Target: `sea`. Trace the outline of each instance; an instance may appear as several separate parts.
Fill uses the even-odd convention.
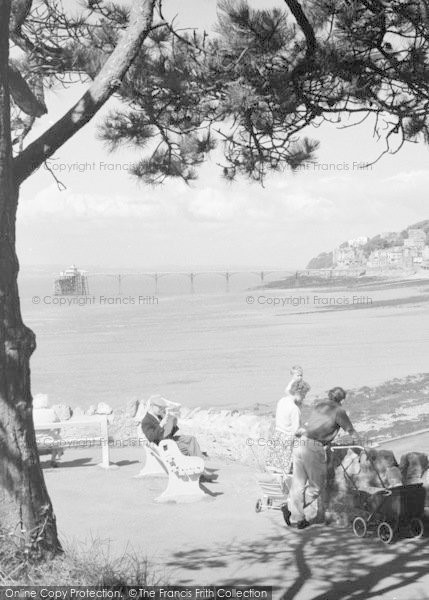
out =
[[[313,396],[323,395],[329,388],[339,385],[347,389],[377,385],[387,380],[428,371],[429,313],[427,303],[395,301],[411,295],[410,289],[359,291],[352,288],[338,291],[327,289],[264,289],[256,271],[230,277],[229,286],[221,273],[208,273],[195,278],[193,289],[186,272],[160,278],[157,289],[153,278],[127,274],[119,281],[114,273],[90,276],[88,297],[58,297],[53,295],[53,273],[29,271],[20,273],[20,294],[24,320],[37,335],[37,348],[31,360],[33,394],[47,394],[51,403],[84,408],[103,402],[117,408],[133,399],[144,400],[156,392],[184,406],[270,412],[283,394],[292,364],[301,364]]]

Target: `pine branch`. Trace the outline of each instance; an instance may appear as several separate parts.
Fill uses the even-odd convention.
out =
[[[306,56],[308,60],[314,57],[317,45],[317,40],[313,28],[307,18],[300,4],[297,0],[285,0],[286,3],[305,36],[307,45]]]

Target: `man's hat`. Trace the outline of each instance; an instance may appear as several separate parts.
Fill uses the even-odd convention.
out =
[[[149,405],[150,407],[155,406],[159,407],[164,408],[168,406],[168,404],[167,400],[160,395],[154,395],[149,398]]]

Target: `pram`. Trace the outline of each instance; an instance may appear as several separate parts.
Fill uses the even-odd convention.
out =
[[[258,479],[258,484],[260,488],[261,494],[256,503],[255,508],[257,513],[267,510],[281,510],[286,523],[287,515],[287,499],[289,494],[292,481],[292,475],[269,467],[267,469],[267,477]]]
[[[387,487],[374,463],[364,448],[360,446],[332,446],[331,451],[347,449],[358,449],[365,453],[379,479],[381,486],[376,492],[359,489],[353,479],[347,472],[346,468],[341,464],[347,479],[352,485],[353,505],[352,528],[356,537],[364,538],[370,531],[374,531],[383,543],[389,544],[402,533],[407,533],[413,538],[421,538],[424,533],[424,526],[423,519],[426,493],[422,483],[409,485],[400,485],[393,487]]]

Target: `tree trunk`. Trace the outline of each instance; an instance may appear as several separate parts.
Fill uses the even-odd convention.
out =
[[[33,425],[29,359],[35,348],[35,336],[22,322],[17,282],[19,266],[15,248],[15,228],[18,192],[13,170],[10,122],[10,103],[8,77],[8,27],[10,11],[10,0],[0,0],[0,484],[16,502],[19,510],[19,523],[22,537],[27,550],[53,554],[61,550],[58,540],[55,518],[40,466]]]
[[[40,466],[33,423],[29,360],[35,348],[35,336],[22,322],[17,282],[19,266],[15,248],[15,227],[19,185],[74,134],[86,124],[112,95],[118,87],[151,30],[156,0],[139,0],[131,3],[129,24],[122,34],[116,47],[80,101],[57,122],[24,150],[13,160],[12,151],[10,117],[9,21],[12,0],[0,0],[0,486],[7,490],[18,505],[22,538],[26,542],[28,550],[54,554],[61,550],[58,540],[55,518]],[[31,3],[26,2],[27,10]]]

